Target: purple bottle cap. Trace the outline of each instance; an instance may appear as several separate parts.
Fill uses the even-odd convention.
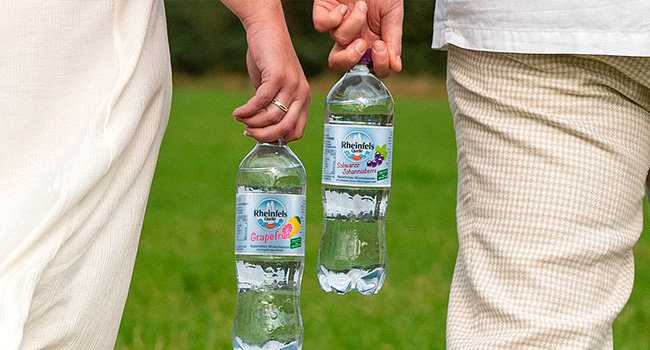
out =
[[[372,66],[372,59],[371,54],[371,50],[370,48],[366,50],[366,51],[362,57],[359,62],[359,64],[362,64]]]

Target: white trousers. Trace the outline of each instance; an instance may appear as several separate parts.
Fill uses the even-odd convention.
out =
[[[458,152],[458,193],[457,216],[459,248],[448,307],[447,344],[449,350],[494,349],[612,349],[612,322],[628,300],[634,281],[633,247],[642,231],[644,186],[650,165],[650,58],[555,55],[531,55],[478,52],[452,47],[449,52],[448,81],[449,98],[455,124]]]
[[[0,1],[0,349],[113,349],[129,286],[144,212],[159,148],[168,117],[171,95],[169,54],[162,0],[48,1]]]

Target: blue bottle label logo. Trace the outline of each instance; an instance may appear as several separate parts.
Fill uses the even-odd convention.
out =
[[[368,159],[374,152],[375,147],[369,135],[362,131],[353,131],[346,135],[341,142],[341,149],[345,158],[352,162],[362,162]]]
[[[254,211],[253,215],[257,223],[262,229],[273,230],[282,226],[287,219],[288,215],[284,205],[279,201],[275,199],[265,199],[259,203]]]
[[[393,127],[326,124],[324,130],[322,184],[346,186],[377,187],[387,187],[391,185],[391,175],[393,132]]]
[[[302,195],[274,194],[259,193],[245,193],[237,195],[235,238],[235,254],[267,255],[285,255],[304,256],[305,227],[304,222],[306,215],[306,197]]]

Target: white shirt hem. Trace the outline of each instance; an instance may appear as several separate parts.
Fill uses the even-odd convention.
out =
[[[450,45],[472,50],[499,52],[542,54],[575,54],[598,55],[635,56],[650,56],[650,33],[580,32],[557,32],[515,31],[469,28],[451,28],[442,26],[434,26],[432,48],[445,50]]]

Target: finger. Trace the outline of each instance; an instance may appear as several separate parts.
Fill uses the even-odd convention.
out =
[[[243,123],[248,127],[253,128],[261,128],[276,124],[277,124],[284,118],[286,113],[278,106],[272,103],[271,103],[254,115],[246,118],[237,118],[236,120]],[[289,98],[280,93],[276,97],[276,101],[277,101],[287,107],[287,109],[292,108],[296,108],[291,104],[287,104],[286,102]]]
[[[365,40],[361,39],[358,39],[346,47],[337,44],[336,43],[331,51],[328,59],[330,68],[335,71],[340,73],[348,70],[354,66],[361,58],[366,51],[368,46]]]
[[[285,142],[291,142],[300,139],[304,134],[308,118],[309,110],[309,106],[311,99],[310,94],[307,99],[303,105],[297,122],[293,129],[290,133],[285,136]]]
[[[366,13],[367,15],[368,6],[365,1],[358,1],[350,15],[335,29],[332,32],[332,36],[338,44],[344,46],[349,44],[354,40],[359,37],[362,29],[367,20]]]
[[[258,113],[253,116],[246,118],[239,118],[235,119],[235,120],[244,124],[248,127],[253,128],[260,128],[265,127],[279,123],[283,118],[285,114],[284,112],[280,110],[277,106],[269,105],[267,108],[262,110]]]
[[[399,72],[402,68],[402,63],[401,59],[402,47],[403,8],[400,6],[383,18],[383,22],[381,28],[381,32],[382,40],[386,43],[390,59],[390,65],[392,70]]]
[[[380,78],[385,78],[389,76],[391,72],[391,68],[390,64],[389,55],[386,44],[380,40],[376,40],[372,45],[372,57],[373,69],[376,76]]]
[[[285,116],[283,117],[279,123],[258,128],[248,127],[246,128],[245,133],[250,136],[261,142],[270,142],[285,137],[292,132],[298,121],[301,110],[302,109],[292,104]]]
[[[277,93],[279,89],[279,85],[273,84],[267,82],[262,84],[256,91],[255,95],[244,104],[233,111],[233,117],[237,120],[254,116],[261,110],[265,109],[270,104],[272,99]]]
[[[348,11],[348,7],[344,5],[340,5],[331,10],[323,5],[322,5],[320,1],[316,1],[314,4],[312,17],[313,19],[315,29],[319,32],[324,33],[330,31],[334,29],[340,25],[345,15]]]

